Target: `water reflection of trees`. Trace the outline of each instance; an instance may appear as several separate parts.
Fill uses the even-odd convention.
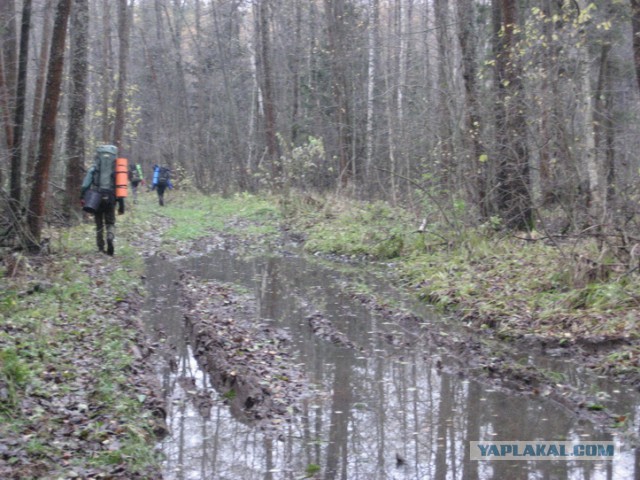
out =
[[[469,442],[475,440],[517,440],[608,439],[597,434],[555,404],[526,397],[495,392],[463,376],[446,373],[432,366],[427,347],[410,349],[402,354],[385,343],[385,321],[352,301],[332,279],[333,274],[273,260],[234,265],[234,276],[243,278],[255,288],[261,318],[276,320],[289,331],[299,358],[311,382],[318,386],[319,396],[306,400],[294,421],[285,427],[281,440],[267,439],[256,429],[235,420],[221,401],[214,405],[210,420],[202,419],[195,408],[187,402],[180,404],[170,421],[173,437],[165,443],[167,478],[266,479],[297,479],[317,464],[321,472],[317,478],[330,479],[523,479],[551,478],[560,480],[634,478],[634,457],[603,466],[592,462],[470,462]],[[338,347],[314,337],[304,319],[310,308],[319,309],[342,331],[364,348],[363,352]],[[198,388],[208,388],[207,377],[200,375],[197,379]],[[194,361],[185,349],[183,366]],[[180,399],[180,393],[174,391],[172,400]]]

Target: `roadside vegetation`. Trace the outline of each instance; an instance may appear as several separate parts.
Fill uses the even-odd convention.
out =
[[[287,215],[292,229],[305,232],[305,250],[350,258],[392,262],[396,282],[470,328],[503,340],[566,350],[566,355],[589,354],[584,360],[597,373],[605,373],[640,385],[639,349],[640,289],[636,271],[631,267],[622,267],[617,258],[599,258],[600,249],[590,237],[544,237],[538,233],[505,233],[492,223],[473,228],[462,227],[453,220],[426,222],[424,218],[382,203],[361,203],[330,198],[291,202]],[[431,218],[444,218],[435,211]],[[454,205],[451,218],[457,213]]]
[[[163,432],[162,406],[154,384],[149,345],[141,323],[145,296],[144,257],[151,254],[182,255],[198,240],[230,244],[240,252],[283,246],[283,238],[299,241],[306,252],[349,261],[383,262],[396,284],[427,301],[470,329],[510,344],[522,342],[556,348],[575,357],[577,351],[593,370],[639,384],[637,328],[640,296],[636,272],[616,271],[614,262],[605,277],[588,261],[597,248],[583,239],[553,240],[534,235],[504,235],[492,225],[461,229],[445,223],[423,222],[423,218],[381,202],[364,203],[332,197],[290,196],[285,200],[242,194],[226,198],[171,191],[166,207],[158,208],[154,194],[146,194],[117,221],[116,254],[113,258],[96,252],[92,221],[73,228],[51,227],[46,230],[50,253],[33,257],[19,252],[3,252],[0,279],[0,408],[0,478],[72,478],[76,477],[153,478],[157,474],[159,461],[153,444]]]
[[[0,478],[96,478],[100,474],[112,478],[152,478],[156,472],[152,438],[159,425],[156,421],[153,385],[141,357],[132,353],[140,349],[139,326],[135,306],[140,304],[140,275],[144,266],[131,249],[122,247],[115,262],[94,253],[94,236],[87,225],[77,229],[52,231],[51,255],[30,257],[14,254],[5,257],[0,292],[0,316],[4,319],[0,328],[0,453]]]

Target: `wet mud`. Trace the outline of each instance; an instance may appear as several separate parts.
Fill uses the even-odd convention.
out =
[[[180,285],[180,294],[189,338],[194,351],[194,355],[203,371],[207,373],[213,385],[228,405],[236,418],[263,430],[276,433],[284,423],[291,420],[291,416],[297,413],[300,400],[307,391],[305,378],[302,372],[295,367],[287,347],[289,340],[286,332],[264,323],[255,323],[255,304],[249,296],[236,294],[230,287],[211,281],[203,282],[187,274],[182,274]]]
[[[484,437],[482,432],[495,431],[495,439],[564,438],[614,439],[626,452],[613,472],[633,471],[632,437],[638,423],[635,413],[637,394],[559,360],[540,356],[532,350],[505,349],[436,315],[427,308],[410,303],[380,302],[381,296],[353,293],[350,276],[292,254],[248,257],[215,245],[184,256],[170,265],[152,266],[150,274],[158,289],[166,288],[165,302],[175,311],[165,319],[164,330],[177,329],[167,343],[176,354],[175,366],[165,376],[169,428],[172,433],[162,446],[167,457],[165,478],[305,478],[338,478],[341,471],[351,478],[518,478],[529,469],[546,478],[607,478],[607,464],[592,467],[512,463],[497,476],[491,474],[473,475],[479,466],[469,462],[464,450],[466,442]],[[458,452],[455,464],[440,463],[440,442],[450,442]]]

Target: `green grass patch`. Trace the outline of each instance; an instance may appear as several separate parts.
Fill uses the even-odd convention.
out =
[[[215,196],[206,196],[193,192],[172,192],[164,207],[160,207],[157,203],[151,201],[148,197],[135,206],[142,220],[153,223],[154,217],[163,216],[171,219],[172,225],[164,234],[165,238],[172,241],[180,241],[193,240],[218,232],[254,239],[266,236],[271,238],[277,234],[277,228],[279,217],[279,210],[275,201],[248,194],[237,194],[229,197]]]
[[[308,215],[298,220],[297,225],[307,225],[306,232],[308,236],[305,246],[305,251],[350,256],[365,256],[376,259],[393,259],[402,255],[411,234],[410,230],[412,223],[406,213],[392,208],[381,202],[371,204],[342,204],[317,212],[313,218]]]

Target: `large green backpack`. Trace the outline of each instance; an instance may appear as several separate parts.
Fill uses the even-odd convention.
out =
[[[102,192],[115,192],[115,166],[117,155],[117,147],[112,145],[103,145],[96,148],[95,165],[93,184]]]

